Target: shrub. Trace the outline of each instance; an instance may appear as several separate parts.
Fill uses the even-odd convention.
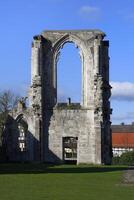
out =
[[[113,157],[112,162],[112,164],[129,165],[134,165],[134,151],[131,151],[123,153],[119,158],[119,156],[117,157]]]
[[[120,162],[120,157],[118,156],[114,157],[112,159],[112,164],[114,165],[118,165]]]
[[[120,163],[123,164],[130,165],[134,165],[134,151],[129,151],[131,152],[126,152],[121,155],[120,159]]]

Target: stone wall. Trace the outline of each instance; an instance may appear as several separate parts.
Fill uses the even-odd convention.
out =
[[[109,42],[104,40],[105,34],[99,30],[67,30],[63,31],[43,31],[40,35],[34,36],[32,44],[31,69],[31,86],[29,92],[29,108],[15,111],[14,115],[11,115],[14,119],[22,113],[28,125],[28,129],[31,136],[30,146],[28,147],[30,152],[29,161],[40,162],[63,162],[63,152],[62,141],[63,137],[78,137],[77,158],[77,163],[91,163],[98,164],[105,163],[107,164],[111,162],[111,145],[110,116],[111,112],[109,99],[111,94],[111,87],[109,84],[109,56],[108,54]],[[68,108],[68,106],[61,108],[57,107],[57,63],[61,48],[68,42],[73,42],[80,51],[82,67],[82,85],[81,98],[82,100],[79,108]]]
[[[31,84],[34,89],[32,89],[33,93],[31,93],[31,106],[37,104],[38,109],[35,115],[35,121],[38,115],[41,121],[41,127],[39,135],[41,154],[42,161],[46,161],[53,162],[57,161],[62,162],[63,158],[62,137],[69,136],[78,137],[78,156],[77,163],[111,163],[111,143],[110,120],[110,113],[111,113],[109,100],[110,96],[109,73],[109,59],[108,52],[109,42],[104,40],[105,34],[99,30],[66,30],[64,31],[43,31],[40,36],[35,36],[32,45],[32,77]],[[81,109],[56,109],[57,101],[57,62],[59,58],[60,50],[66,42],[72,42],[79,48],[80,52],[82,67],[82,74]],[[33,84],[37,82],[37,78],[41,80],[40,84]],[[38,125],[37,128],[39,130]]]
[[[63,159],[63,137],[78,137],[77,158],[77,163],[95,163],[95,150],[96,146],[95,141],[95,135],[93,123],[93,111],[91,110],[79,109],[80,110],[72,109],[61,109],[63,110],[57,109],[53,109],[53,114],[50,120],[48,143],[48,147],[50,154],[48,152],[48,161],[56,162],[57,157],[62,163]],[[98,163],[101,163],[101,160],[98,160]]]

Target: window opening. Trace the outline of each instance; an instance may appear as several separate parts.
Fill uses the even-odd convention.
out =
[[[73,43],[66,43],[63,48],[62,50],[61,48],[59,60],[57,64],[57,102],[60,103],[67,103],[69,98],[71,101],[71,103],[81,103],[81,81],[82,83],[81,76],[81,70],[82,72],[80,57],[79,53],[79,49],[77,49]]]
[[[27,126],[25,122],[23,121],[21,122],[19,122],[18,125],[19,134],[18,141],[19,150],[22,152],[26,151],[26,140]]]
[[[77,142],[78,138],[76,137],[64,137],[63,140],[63,156],[65,161],[70,160],[77,160]]]

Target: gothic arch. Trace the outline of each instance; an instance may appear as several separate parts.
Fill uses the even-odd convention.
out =
[[[66,34],[63,36],[54,43],[53,50],[53,66],[52,70],[53,76],[53,84],[56,91],[57,91],[57,63],[59,58],[60,52],[60,51],[66,43],[74,43],[75,47],[79,49],[80,58],[81,62],[82,71],[81,84],[82,82],[81,91],[82,96],[81,99],[81,104],[82,106],[86,106],[87,105],[85,97],[86,97],[87,90],[86,81],[83,80],[86,79],[87,79],[87,70],[89,62],[91,64],[90,68],[93,69],[93,56],[91,52],[91,49],[87,47],[84,41],[80,38],[79,37],[72,34]],[[57,95],[56,98],[57,100]]]
[[[24,123],[27,123],[27,119],[25,115],[22,113],[18,114],[15,118],[16,122],[18,122],[22,120],[26,122]]]
[[[32,45],[32,71],[30,95],[30,112],[32,113],[33,123],[30,127],[34,136],[38,142],[34,146],[34,152],[38,152],[37,158],[41,157],[42,161],[53,162],[59,162],[63,161],[62,140],[63,137],[69,137],[70,134],[73,137],[78,137],[78,154],[77,163],[92,163],[96,164],[105,163],[111,163],[110,151],[111,152],[110,146],[111,142],[110,137],[110,104],[108,95],[110,91],[109,82],[109,58],[108,54],[109,42],[104,39],[105,33],[99,30],[65,30],[63,31],[53,30],[41,32],[41,35],[34,37]],[[68,42],[73,42],[80,51],[82,66],[82,102],[80,107],[69,107],[67,104],[61,108],[56,105],[57,95],[57,72],[56,67],[60,49]],[[107,70],[107,74],[104,70],[104,65]],[[108,140],[103,140],[105,135]],[[39,152],[40,148],[41,152]]]
[[[16,122],[18,133],[18,139],[17,141],[19,150],[22,152],[26,151],[28,143],[27,138],[28,140],[28,124],[26,119],[24,115],[23,114],[19,114],[16,118]]]

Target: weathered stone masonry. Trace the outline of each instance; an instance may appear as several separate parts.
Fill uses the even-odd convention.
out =
[[[31,86],[29,94],[30,107],[21,113],[28,125],[28,129],[31,135],[30,150],[27,144],[25,151],[28,161],[57,162],[61,163],[64,162],[63,143],[63,138],[69,137],[73,137],[77,138],[77,163],[91,163],[98,164],[111,162],[111,142],[110,119],[110,114],[111,112],[109,99],[111,94],[110,91],[111,88],[109,84],[109,59],[108,52],[109,42],[104,40],[105,34],[98,30],[78,30],[74,31],[68,30],[70,31],[45,31],[40,34],[42,35],[34,36],[32,44],[32,53],[31,82]],[[65,104],[63,106],[57,103],[57,63],[59,56],[60,50],[66,42],[73,42],[80,51],[82,67],[82,100],[79,106],[73,104],[69,105]],[[15,119],[18,111],[11,115]]]

